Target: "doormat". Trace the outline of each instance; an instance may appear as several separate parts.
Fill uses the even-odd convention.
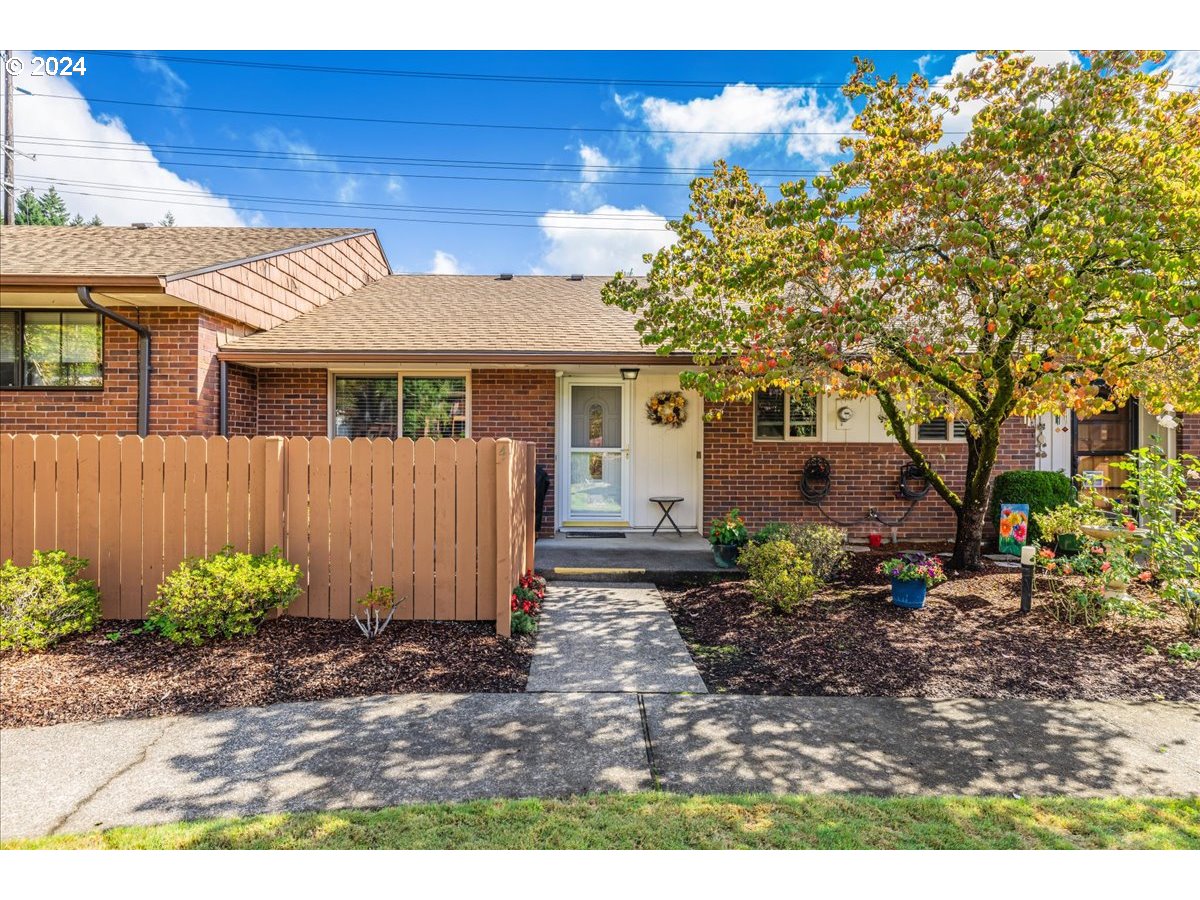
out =
[[[573,531],[564,533],[567,538],[595,538],[599,539],[626,538],[625,532],[590,531]]]

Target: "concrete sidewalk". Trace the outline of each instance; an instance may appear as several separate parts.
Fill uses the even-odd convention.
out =
[[[901,700],[890,698],[808,698],[559,693],[500,695],[396,695],[245,708],[194,716],[75,724],[0,732],[0,835],[3,839],[105,827],[294,810],[368,807],[427,800],[452,801],[487,797],[554,796],[661,788],[678,791],[933,793],[957,794],[1188,795],[1200,793],[1200,711],[1191,703],[1075,703]]]
[[[706,693],[706,687],[657,588],[651,584],[602,584],[555,582],[548,586],[526,690],[530,692],[585,692]]]

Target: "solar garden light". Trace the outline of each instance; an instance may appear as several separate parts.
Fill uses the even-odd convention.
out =
[[[1037,550],[1035,546],[1029,545],[1021,548],[1021,604],[1020,609],[1023,614],[1030,612],[1031,608],[1036,554]]]

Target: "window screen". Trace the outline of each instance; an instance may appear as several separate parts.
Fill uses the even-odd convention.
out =
[[[352,437],[395,437],[397,425],[397,378],[393,375],[382,377],[336,377],[335,382],[335,403],[334,428],[336,436]]]
[[[466,436],[467,424],[466,379],[462,377],[413,377],[407,376],[402,379],[403,403],[403,424],[402,435],[409,438],[432,437],[462,438]]]

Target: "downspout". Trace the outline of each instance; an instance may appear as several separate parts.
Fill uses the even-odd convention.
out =
[[[77,292],[80,301],[87,308],[136,332],[138,336],[138,380],[137,403],[137,429],[139,436],[146,437],[149,433],[150,388],[149,384],[151,349],[151,333],[148,327],[132,320],[100,304],[93,299],[89,287],[79,285]]]
[[[224,360],[219,360],[218,365],[219,425],[219,435],[227,438],[229,433],[228,424],[228,363]]]

